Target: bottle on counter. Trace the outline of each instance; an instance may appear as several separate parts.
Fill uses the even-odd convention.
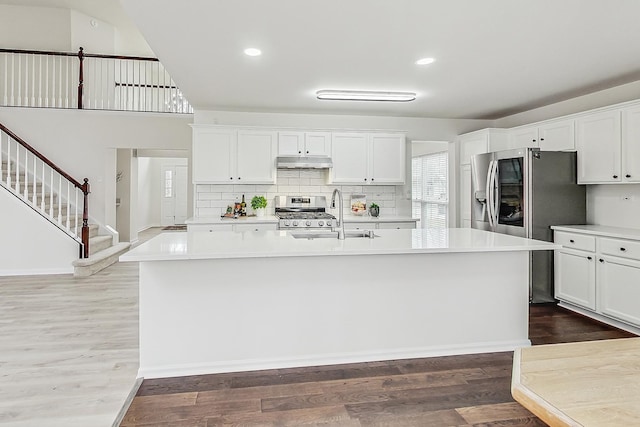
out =
[[[241,206],[241,211],[240,215],[242,216],[246,216],[246,207],[245,196],[243,193],[242,197]]]

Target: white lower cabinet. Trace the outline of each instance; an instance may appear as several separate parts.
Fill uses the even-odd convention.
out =
[[[588,309],[596,310],[596,279],[594,254],[589,252],[566,249],[556,251],[554,263],[555,265],[555,295],[557,299],[568,301]]]
[[[603,314],[635,325],[640,326],[640,261],[629,260],[616,257],[605,256],[601,256],[598,261],[598,273],[597,280],[599,285],[598,292],[598,311]]]
[[[188,232],[197,231],[217,232],[224,231],[234,231],[238,232],[245,231],[256,231],[277,230],[277,223],[273,223],[233,224],[229,223],[219,224],[188,224],[187,227]]]
[[[555,231],[554,241],[563,245],[563,249],[555,251],[554,275],[555,281],[555,297],[559,300],[586,310],[586,314],[592,313],[600,320],[613,319],[640,329],[640,239],[624,239],[613,237],[602,232],[598,235],[560,231]]]

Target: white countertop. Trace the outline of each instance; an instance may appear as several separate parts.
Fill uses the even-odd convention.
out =
[[[272,223],[278,223],[278,218],[273,215],[265,215],[264,217],[250,216],[235,218],[222,218],[218,216],[210,217],[191,217],[184,222],[188,225],[194,225],[207,224],[211,225],[228,224],[249,224]],[[418,220],[414,218],[403,216],[387,216],[371,217],[367,215],[360,216],[354,215],[345,215],[344,218],[345,223],[352,223],[356,222],[360,223],[407,222],[417,222]]]
[[[635,229],[596,225],[563,225],[561,226],[551,226],[551,229],[559,231],[572,232],[576,232],[593,235],[629,239],[636,240],[640,240],[640,229]]]
[[[294,238],[289,231],[251,231],[239,232],[223,231],[214,233],[206,232],[178,232],[164,233],[122,255],[119,261],[154,261],[177,260],[251,258],[354,255],[395,254],[495,252],[561,249],[562,245],[466,228],[452,229],[421,229],[375,230],[376,238],[348,238],[342,241],[335,238],[299,239]]]

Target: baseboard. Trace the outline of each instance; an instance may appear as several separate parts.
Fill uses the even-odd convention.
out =
[[[590,318],[601,322],[606,324],[617,328],[640,336],[640,328],[636,327],[606,316],[591,311],[571,304],[563,301],[560,301],[557,305],[561,307]]]
[[[72,266],[70,267],[64,267],[48,269],[21,270],[0,270],[0,276],[15,276],[38,275],[54,275],[73,274],[74,270]]]
[[[135,382],[126,399],[122,407],[118,413],[111,427],[119,427],[139,389],[142,384],[144,378],[138,377]]]
[[[455,355],[500,352],[513,351],[517,348],[530,346],[531,342],[527,340],[515,341],[496,342],[454,346],[436,346],[417,349],[401,349],[392,351],[315,355],[303,358],[262,359],[238,360],[197,364],[191,364],[148,367],[139,367],[138,377],[151,378],[163,378],[210,374],[253,371],[261,370],[333,365],[391,360],[436,357]]]

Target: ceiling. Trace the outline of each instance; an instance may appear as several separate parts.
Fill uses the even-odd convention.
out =
[[[420,117],[494,119],[640,79],[640,1],[631,0],[468,0],[190,0],[120,0],[125,13],[138,28],[195,109],[273,112],[382,115]],[[418,93],[417,100],[410,102],[320,101],[314,96],[318,89],[409,91]],[[117,0],[19,0],[19,4],[65,4],[91,16],[93,6],[101,11],[92,14],[116,25],[118,19],[127,21]],[[246,47],[257,47],[264,53],[258,57],[248,57],[242,53]],[[417,66],[415,60],[432,56],[437,60],[431,65]]]

